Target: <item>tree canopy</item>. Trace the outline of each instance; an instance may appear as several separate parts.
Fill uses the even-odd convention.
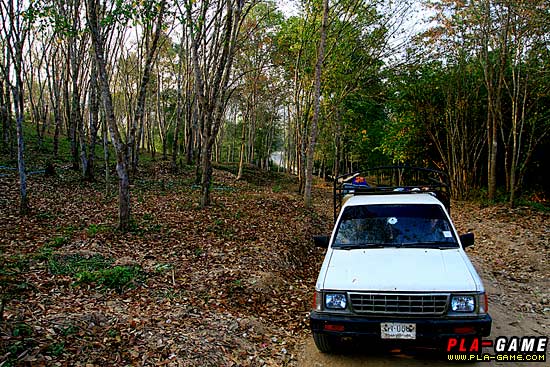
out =
[[[455,198],[465,198],[482,191],[492,201],[501,190],[512,204],[525,192],[547,189],[548,164],[543,155],[549,146],[550,118],[549,98],[550,9],[546,1],[341,0],[337,1],[303,0],[294,2],[294,13],[283,12],[274,1],[242,0],[176,1],[120,1],[10,0],[0,5],[2,43],[0,93],[2,150],[18,157],[23,211],[26,206],[24,127],[33,125],[40,145],[45,135],[54,137],[50,163],[57,161],[60,141],[66,138],[71,148],[71,167],[81,171],[83,179],[109,181],[110,167],[116,164],[119,183],[121,229],[129,226],[131,181],[139,168],[140,151],[171,162],[171,170],[194,165],[197,183],[201,186],[203,208],[210,204],[212,163],[233,163],[238,178],[247,164],[297,174],[307,200],[311,175],[330,177],[374,165],[403,164],[437,167],[450,173]],[[103,155],[96,151],[103,145]],[[276,166],[273,157],[281,158]]]

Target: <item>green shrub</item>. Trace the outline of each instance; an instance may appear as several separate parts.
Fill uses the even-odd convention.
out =
[[[87,230],[87,232],[88,236],[93,237],[97,234],[101,232],[105,232],[109,231],[109,227],[107,225],[99,224],[90,224]]]
[[[47,348],[47,353],[53,356],[60,356],[65,350],[65,343],[63,342],[57,342],[59,343],[54,343],[49,345]]]
[[[12,336],[17,337],[28,337],[32,335],[33,331],[32,327],[26,324],[26,323],[21,322],[15,324],[12,329]]]
[[[78,326],[72,325],[68,325],[61,330],[61,335],[65,336],[72,335],[78,333],[79,329]]]
[[[161,273],[161,274],[173,269],[174,267],[172,264],[168,263],[162,264],[164,263],[160,263],[156,265],[155,266],[155,272],[157,273]]]
[[[60,236],[56,237],[48,243],[48,246],[54,248],[59,248],[68,243],[69,242],[69,238],[64,236]]]
[[[95,283],[106,288],[113,289],[120,293],[121,293],[126,289],[133,286],[137,280],[143,277],[143,273],[140,267],[136,266],[115,266],[115,267],[94,271],[84,271],[76,274],[76,284],[90,284]]]
[[[49,261],[49,269],[52,274],[60,274],[74,276],[82,272],[91,272],[104,269],[110,267],[112,263],[112,260],[99,255],[86,256],[82,254],[70,254],[66,255],[53,255]]]

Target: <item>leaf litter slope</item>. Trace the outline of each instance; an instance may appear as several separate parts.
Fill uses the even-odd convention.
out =
[[[116,231],[117,197],[104,198],[103,185],[81,183],[75,173],[65,172],[57,177],[34,176],[28,181],[33,213],[26,217],[17,216],[17,181],[13,178],[1,177],[0,210],[0,283],[5,301],[4,320],[0,325],[0,365],[65,365],[78,366],[111,365],[224,366],[294,365],[296,357],[295,346],[304,336],[319,253],[311,247],[310,235],[321,231],[329,219],[303,208],[299,196],[273,185],[271,178],[285,186],[291,180],[278,175],[261,181],[254,171],[253,183],[237,182],[231,173],[216,170],[212,207],[202,211],[197,206],[199,192],[186,177],[171,175],[159,169],[135,179],[132,191],[133,226],[129,233],[123,234]]]
[[[81,183],[75,173],[65,172],[59,177],[32,176],[29,182],[33,212],[28,218],[17,216],[17,181],[9,177],[0,178],[0,284],[2,297],[5,301],[4,320],[0,325],[0,365],[145,365],[198,366],[363,365],[365,357],[337,357],[320,355],[312,345],[307,323],[311,294],[324,251],[311,248],[310,235],[328,232],[332,223],[330,197],[327,190],[320,190],[314,211],[304,210],[299,197],[286,190],[290,179],[249,172],[248,182],[235,182],[235,175],[222,171],[215,172],[214,205],[207,210],[197,209],[198,193],[187,177],[170,175],[161,167],[135,180],[132,194],[133,230],[124,235],[115,230],[117,207],[116,197],[105,198],[102,185]],[[454,203],[453,216],[460,232],[471,230],[477,234],[477,245],[468,252],[482,275],[489,292],[494,324],[493,335],[548,335],[549,289],[549,216],[525,208],[483,207],[469,203]],[[51,265],[75,258],[90,263],[102,258],[112,267],[139,269],[139,273],[112,289],[104,286],[99,277],[85,283],[82,268],[79,273],[59,272]],[[392,357],[377,359],[367,356],[370,364],[393,364],[402,360]],[[413,362],[407,356],[405,365]]]

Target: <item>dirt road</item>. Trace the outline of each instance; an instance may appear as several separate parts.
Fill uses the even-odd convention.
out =
[[[476,235],[476,247],[467,251],[483,280],[489,296],[489,312],[494,320],[490,340],[498,336],[548,336],[550,332],[549,306],[550,270],[549,262],[550,238],[550,217],[524,208],[512,210],[504,207],[491,207],[483,208],[472,204],[455,203],[453,210],[453,218],[459,232],[473,231]],[[364,352],[360,351],[338,355],[321,354],[316,348],[313,340],[310,336],[303,343],[300,349],[297,366],[307,367],[398,366],[436,366],[457,364],[433,357],[428,352],[403,354],[396,351],[382,353]],[[504,366],[520,365],[527,366],[549,366],[550,362],[542,363],[478,362],[477,365]],[[547,351],[547,361],[550,360]]]

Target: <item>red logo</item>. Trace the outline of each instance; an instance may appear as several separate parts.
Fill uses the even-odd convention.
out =
[[[446,349],[447,353],[464,353],[473,354],[482,352],[482,347],[485,346],[482,341],[481,337],[450,337],[447,342]]]

